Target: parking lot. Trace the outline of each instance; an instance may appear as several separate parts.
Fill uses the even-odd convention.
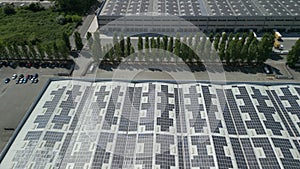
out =
[[[50,77],[56,76],[56,74],[61,73],[67,72],[67,69],[58,68],[54,69],[48,68],[41,68],[37,69],[32,67],[33,68],[22,68],[18,67],[14,69],[10,67],[2,67],[0,70],[0,80],[1,78],[0,87],[0,108],[1,106],[0,115],[0,153],[4,147],[14,131],[12,130],[5,130],[5,128],[10,129],[15,129],[29,108],[33,103],[42,88]],[[38,83],[33,83],[33,84],[29,81],[24,84],[16,84],[16,80],[11,80],[9,83],[5,84],[4,79],[11,78],[13,74],[18,74],[18,76],[22,73],[25,77],[28,73],[33,75],[38,72],[38,79],[39,79]]]

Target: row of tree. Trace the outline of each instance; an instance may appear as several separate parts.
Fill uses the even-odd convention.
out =
[[[145,36],[144,38],[140,36],[138,38],[137,47],[139,56],[142,60],[146,60],[148,56],[162,57],[159,59],[164,59],[167,55],[163,56],[149,55],[154,49],[160,49],[172,53],[185,61],[193,62],[200,61],[213,61],[220,60],[229,64],[263,64],[269,57],[272,49],[274,38],[271,34],[265,34],[260,41],[256,38],[252,32],[248,34],[244,33],[241,37],[239,33],[236,34],[230,33],[229,36],[225,33],[207,37],[204,33],[202,36],[199,32],[196,36],[191,35],[187,37],[180,38],[179,34],[177,34],[176,38],[164,36],[162,37],[151,37]],[[99,36],[97,32],[92,39],[90,43],[90,48],[94,51],[92,55],[96,58],[103,58],[111,61],[116,60],[120,61],[121,59],[134,53],[134,48],[131,42],[131,38],[129,37],[124,38],[122,34],[119,36],[115,33],[113,37],[113,43],[101,47],[100,39],[96,37]],[[96,53],[97,49],[100,53]]]
[[[69,37],[66,33],[63,33],[62,38],[57,40],[52,43],[48,44],[43,44],[39,43],[35,44],[31,43],[32,42],[25,41],[22,43],[16,44],[18,43],[9,44],[11,43],[0,43],[0,59],[17,59],[38,60],[42,60],[49,59],[47,60],[57,59],[61,59],[63,60],[68,59],[70,50],[71,50],[70,44]]]

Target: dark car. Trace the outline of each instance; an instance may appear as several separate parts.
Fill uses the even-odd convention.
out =
[[[24,78],[24,75],[22,74],[20,74],[19,78]]]
[[[11,79],[7,78],[4,80],[4,84],[5,82],[6,84],[10,82],[10,80]]]
[[[39,74],[38,76],[38,73],[35,73],[33,77],[36,78],[38,78]]]
[[[29,68],[33,67],[32,66],[32,63],[28,62],[30,63],[26,63],[26,67]]]

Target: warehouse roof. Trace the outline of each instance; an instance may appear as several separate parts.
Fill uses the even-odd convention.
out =
[[[129,15],[134,15],[144,13],[160,13],[178,16],[298,16],[300,13],[300,0],[276,0],[268,1],[256,0],[231,0],[227,1],[221,0],[106,0],[106,1],[100,15],[124,16]]]
[[[270,86],[245,84],[220,85],[204,83],[197,83],[177,84],[154,82],[133,83],[127,82],[91,82],[67,80],[61,80],[50,83],[11,145],[1,162],[0,168],[12,168],[16,169],[33,168],[159,168],[249,168],[297,168],[300,164],[300,85],[282,85]]]

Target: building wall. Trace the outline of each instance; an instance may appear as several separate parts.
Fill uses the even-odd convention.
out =
[[[180,18],[182,18],[196,26],[201,30],[209,32],[214,30],[214,32],[226,30],[231,31],[239,31],[252,29],[259,32],[266,30],[278,29],[284,32],[300,32],[300,16],[249,16],[241,17],[243,16],[231,17],[233,16],[223,17],[225,16],[219,17],[212,16],[202,17],[184,16]],[[163,17],[157,16],[153,17],[147,17],[143,16],[141,20],[139,17],[134,17],[130,19],[130,17],[126,17],[126,19],[121,19],[120,22],[115,22],[112,24],[107,25],[108,23],[122,17],[118,16],[98,16],[98,24],[101,29],[104,25],[112,31],[122,31],[126,32],[127,29],[134,31],[140,31],[145,32],[146,29],[149,32],[153,31],[153,27],[154,28],[163,32],[168,30],[175,31],[181,30],[185,30],[181,23],[180,19],[170,20],[166,19],[169,17]],[[176,28],[179,24],[181,28]],[[186,26],[190,28],[192,26],[188,25]],[[191,31],[187,29],[186,31]],[[126,22],[123,21],[126,20]]]

